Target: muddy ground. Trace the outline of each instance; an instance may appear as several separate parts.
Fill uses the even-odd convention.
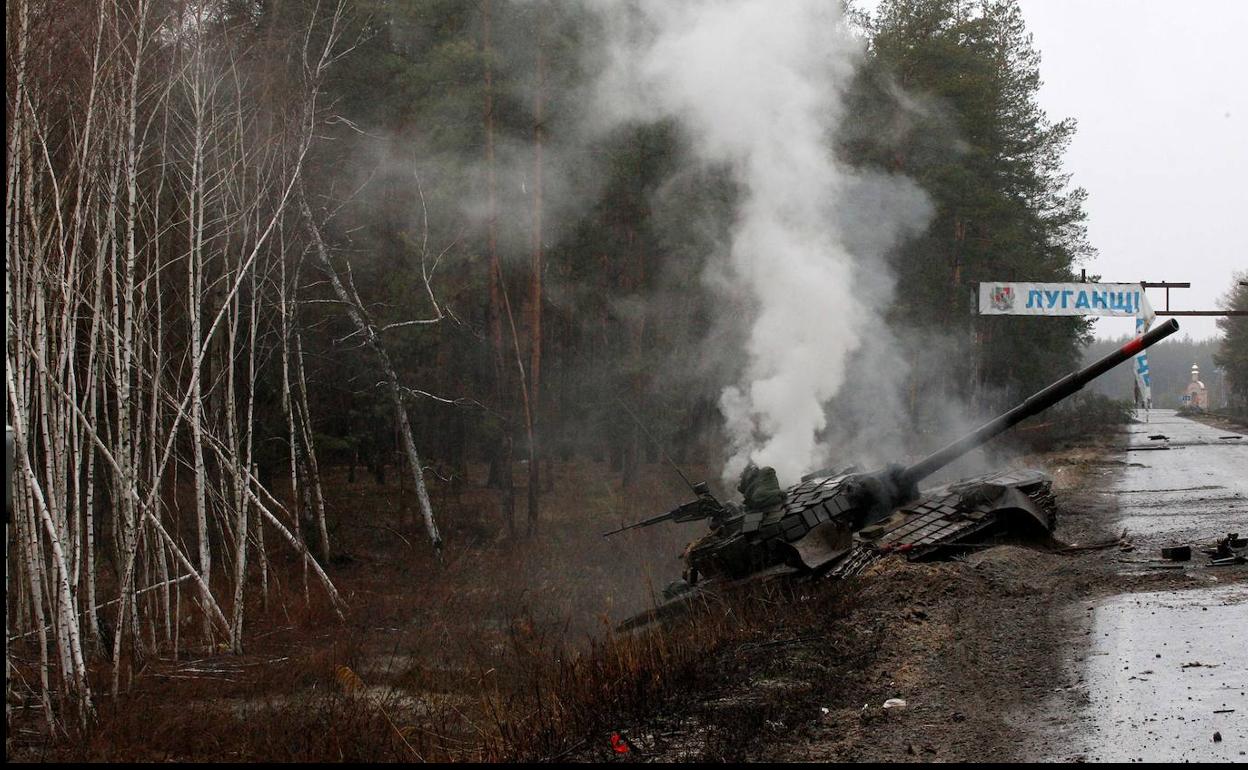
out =
[[[988,548],[947,563],[919,564],[885,559],[854,580],[764,590],[639,637],[613,635],[613,624],[653,602],[654,591],[679,573],[678,553],[694,527],[656,527],[604,542],[601,529],[669,508],[686,494],[661,466],[646,469],[658,481],[641,495],[619,491],[605,467],[560,467],[543,538],[510,537],[486,512],[498,509],[473,489],[439,498],[455,548],[438,564],[421,544],[410,506],[393,488],[343,483],[331,498],[338,546],[330,572],[352,606],[345,621],[335,620],[314,588],[304,601],[296,561],[275,562],[270,603],[255,610],[245,656],[195,647],[191,609],[182,617],[186,637],[177,652],[157,639],[145,658],[123,667],[121,695],[98,698],[98,723],[82,737],[47,734],[30,705],[14,707],[6,759],[410,761],[414,759],[981,761],[1081,758],[1079,710],[1090,703],[1077,662],[1086,652],[1094,603],[1125,592],[1194,587],[1201,581],[1187,572],[1126,569],[1147,546],[1120,545],[1113,486],[1134,459],[1113,434],[1099,443],[1012,460],[1051,471],[1059,497],[1058,541],[1070,545],[1113,544],[1096,551],[1017,545]],[[100,659],[97,692],[104,692],[112,665]],[[901,711],[880,708],[891,697],[907,701]]]
[[[848,609],[842,616],[797,627],[775,627],[772,639],[722,651],[704,674],[707,691],[693,693],[655,718],[621,731],[632,750],[619,758],[832,761],[1009,761],[1082,759],[1088,727],[1076,715],[1090,703],[1079,662],[1087,654],[1094,604],[1117,594],[1206,586],[1206,579],[1186,571],[1137,569],[1142,558],[1128,532],[1123,543],[1091,550],[1006,546],[991,547],[948,563],[912,564],[897,558],[879,563],[850,584],[832,589],[845,592]],[[1117,440],[1037,457],[1053,473],[1062,504],[1056,539],[1068,545],[1099,545],[1119,540],[1113,483],[1131,457]],[[1248,580],[1248,569],[1219,575],[1230,582]],[[883,710],[885,700],[904,699],[905,708]],[[611,754],[605,747],[584,758],[603,759]]]

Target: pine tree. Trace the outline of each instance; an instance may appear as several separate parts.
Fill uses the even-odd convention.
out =
[[[926,233],[898,251],[893,261],[901,301],[893,309],[890,320],[913,339],[924,340],[935,323],[942,345],[954,341],[952,376],[936,385],[969,393],[990,390],[1011,399],[1074,364],[1087,324],[1079,319],[973,318],[976,283],[991,280],[1071,281],[1076,263],[1092,254],[1084,229],[1084,194],[1062,170],[1062,156],[1075,130],[1073,121],[1050,122],[1038,104],[1039,60],[1016,0],[891,0],[882,4],[872,24],[870,58],[856,96],[854,114],[863,116],[851,129],[846,151],[853,157],[914,178],[932,198],[937,211]]]
[[[1248,316],[1230,316],[1217,319],[1218,327],[1224,335],[1219,349],[1214,358],[1215,364],[1223,370],[1231,407],[1242,414],[1248,413]],[[1248,313],[1248,270],[1234,275],[1235,285],[1223,298],[1222,305],[1225,309]]]

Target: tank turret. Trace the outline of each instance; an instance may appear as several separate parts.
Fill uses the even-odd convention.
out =
[[[1076,393],[1093,380],[1179,329],[1172,318],[1099,360],[1056,381],[990,421],[909,466],[894,465],[872,472],[824,471],[809,475],[778,495],[763,495],[766,505],[742,506],[717,501],[704,484],[695,485],[697,500],[660,515],[606,534],[668,521],[709,520],[709,531],[685,549],[685,582],[691,587],[704,578],[735,580],[780,567],[802,571],[827,570],[864,543],[864,534],[871,534],[875,547],[908,550],[941,546],[959,537],[988,532],[1004,512],[1023,512],[1037,527],[1053,528],[1053,501],[1048,476],[1038,471],[1012,471],[961,481],[921,495],[917,485],[935,472],[1018,424]],[[754,486],[743,481],[742,491]]]

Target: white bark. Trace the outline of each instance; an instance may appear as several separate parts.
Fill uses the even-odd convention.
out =
[[[86,660],[111,631],[116,691],[125,654],[178,653],[181,582],[193,582],[192,600],[204,617],[204,642],[225,633],[236,651],[243,649],[249,556],[255,553],[266,596],[269,566],[263,546],[266,522],[300,554],[341,615],[344,605],[328,576],[273,512],[282,510],[255,477],[252,422],[273,321],[261,310],[278,266],[287,264],[286,243],[273,244],[315,136],[319,86],[335,56],[342,4],[312,20],[328,41],[320,51],[305,50],[306,105],[270,121],[255,120],[261,107],[249,89],[242,46],[210,24],[182,24],[187,4],[85,4],[84,79],[58,79],[52,62],[29,53],[30,0],[13,0],[6,14],[12,23],[5,193],[6,406],[18,433],[19,463],[13,528],[6,527],[6,633],[27,660],[37,660],[38,695],[51,725],[57,702],[75,704],[84,719],[92,710]],[[327,542],[304,375],[297,363],[290,384],[294,442],[306,448],[321,540]],[[188,550],[172,532],[178,514],[170,480],[187,465],[194,485],[195,531]],[[216,564],[216,586],[232,593],[229,617],[212,588]],[[192,0],[191,11],[202,12],[209,0]],[[209,538],[210,527],[220,525],[226,537]],[[101,524],[112,540],[96,538]],[[187,294],[165,291],[176,282]]]
[[[336,295],[383,370],[401,437],[411,470],[421,512],[428,536],[435,549],[440,552],[442,541],[435,519],[424,478],[424,470],[415,443],[403,398],[403,392],[396,372],[359,296],[344,285],[332,263],[328,249],[321,236],[320,229],[301,191],[299,205],[307,225],[315,254]]]

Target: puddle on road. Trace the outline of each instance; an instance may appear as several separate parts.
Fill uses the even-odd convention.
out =
[[[1248,762],[1248,582],[1202,589],[1128,594],[1114,597],[1095,607],[1091,630],[1091,646],[1083,674],[1089,700],[1085,717],[1091,728],[1081,752],[1088,760],[1121,762],[1216,761]],[[1214,732],[1220,733],[1221,742],[1214,742]]]

